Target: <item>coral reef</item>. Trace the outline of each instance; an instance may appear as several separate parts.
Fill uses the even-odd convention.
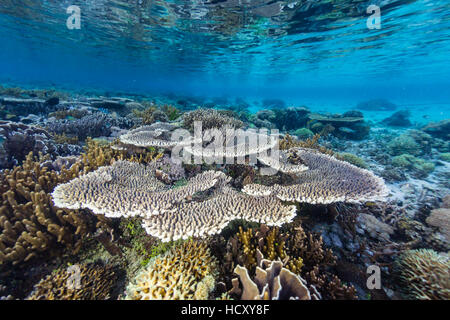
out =
[[[356,166],[367,170],[368,166],[365,161],[361,158],[355,155],[350,153],[344,152],[345,153],[340,153],[336,155],[336,159],[337,158],[340,160],[348,162]]]
[[[334,136],[341,139],[360,140],[364,139],[369,135],[370,127],[365,121],[362,113],[358,111],[349,111],[340,115],[332,115],[310,114],[309,117],[308,128],[315,133],[320,133],[325,130]]]
[[[435,165],[431,162],[428,162],[422,159],[409,154],[403,154],[392,158],[392,164],[393,166],[408,170],[414,177],[423,178],[425,177],[435,169]]]
[[[384,200],[389,192],[382,179],[377,177],[369,171],[354,166],[346,162],[341,161],[331,156],[325,155],[311,149],[297,148],[290,151],[294,151],[301,164],[306,165],[309,169],[297,174],[297,184],[286,186],[276,184],[272,186],[266,186],[254,184],[248,184],[243,189],[244,192],[251,195],[260,196],[274,195],[284,201],[288,201],[305,202],[313,204],[323,203],[324,204],[338,202],[358,202]]]
[[[66,269],[61,269],[57,270],[43,279],[35,285],[33,292],[27,298],[27,300],[104,300],[109,299],[117,277],[113,270],[110,267],[97,264],[90,264],[86,265],[74,265]]]
[[[250,228],[245,231],[240,227],[239,232],[229,239],[224,253],[225,261],[222,267],[222,272],[225,276],[226,282],[228,272],[231,272],[239,265],[246,269],[251,277],[255,273],[259,260],[258,251],[270,260],[281,261],[285,269],[307,280],[307,286],[309,291],[318,297],[322,296],[326,299],[335,298],[342,298],[355,299],[355,287],[343,285],[337,277],[327,271],[336,264],[336,259],[331,250],[325,248],[321,237],[304,230],[297,219],[294,223],[278,228],[269,228],[263,224],[259,229]],[[231,282],[236,288],[236,280]]]
[[[278,129],[283,130],[291,130],[296,129],[300,127],[306,126],[309,119],[310,113],[309,109],[305,107],[287,107],[289,108],[277,109],[273,110],[275,117],[272,121]]]
[[[2,230],[0,237],[0,262],[18,264],[61,249],[68,248],[75,252],[80,248],[82,237],[97,227],[109,228],[105,219],[100,217],[96,219],[91,215],[78,211],[59,209],[55,207],[51,198],[51,193],[56,185],[66,182],[82,174],[93,170],[112,161],[115,157],[112,150],[99,146],[96,142],[88,141],[88,148],[79,161],[73,163],[69,169],[63,168],[59,171],[48,170],[48,166],[41,166],[42,161],[34,160],[30,152],[23,164],[11,170],[6,170],[0,174],[0,188],[2,195],[2,200],[0,208],[0,223]]]
[[[441,231],[445,238],[448,244],[450,244],[450,202],[449,204],[450,195],[448,195],[444,198],[444,202],[441,208],[433,209],[430,214],[426,219],[426,223],[432,226],[437,228]]]
[[[199,300],[207,300],[215,285],[214,275],[215,276],[217,261],[211,254],[205,242],[189,240],[173,248],[168,252],[151,260],[148,265],[136,277],[127,287],[127,294],[126,299],[133,300],[190,300],[194,299]]]
[[[80,153],[82,147],[65,144],[59,144],[55,142],[47,131],[39,127],[26,125],[21,123],[17,123],[6,121],[0,121],[0,168],[11,168],[16,165],[19,165],[26,157],[29,152],[33,152],[36,156],[40,153],[47,155],[53,159],[59,156],[71,155]]]
[[[448,257],[441,255],[434,251],[429,249],[419,249],[417,250],[407,250],[398,257],[395,263],[395,270],[401,284],[403,293],[408,299],[431,300],[450,300],[450,261]]]
[[[264,223],[271,225],[279,225],[290,222],[295,217],[296,211],[295,206],[284,206],[279,200],[274,197],[252,197],[241,194],[227,187],[219,188],[218,195],[207,200],[199,202],[182,203],[175,207],[173,212],[167,212],[144,219],[143,225],[147,233],[164,241],[176,240],[182,238],[184,239],[191,236],[198,237],[202,237],[219,233],[231,221],[237,219],[243,219],[249,221]]]
[[[424,127],[421,129],[425,132],[436,138],[438,138],[446,140],[450,140],[450,120],[446,119],[438,122],[433,122],[428,124]]]
[[[274,111],[273,110],[263,109],[265,110],[260,110],[255,114],[250,117],[251,122],[257,127],[261,128],[274,129],[276,128],[276,125],[272,122],[275,120],[276,116]]]
[[[225,126],[231,126],[235,128],[239,128],[244,126],[243,122],[233,117],[228,116],[223,113],[214,109],[198,109],[188,112],[183,115],[183,126],[193,131],[194,126],[194,122],[201,121],[203,130],[204,129],[221,128]]]
[[[382,123],[385,125],[395,127],[409,127],[413,125],[409,119],[411,115],[410,111],[408,110],[401,110],[394,113],[390,116],[382,120]]]
[[[146,218],[172,210],[173,205],[180,202],[187,197],[191,197],[194,193],[206,190],[214,186],[223,173],[212,171],[207,171],[192,178],[186,186],[170,189],[155,176],[155,161],[145,165],[128,161],[117,161],[110,166],[104,166],[95,171],[76,178],[67,183],[58,185],[51,194],[56,207],[72,209],[89,208],[96,214],[103,214],[109,217],[129,217],[138,215]]]
[[[314,133],[310,130],[306,128],[301,128],[296,130],[295,130],[293,134],[299,138],[301,140],[305,140],[313,137],[314,135]]]
[[[77,136],[79,140],[84,140],[88,137],[95,138],[93,137],[108,136],[111,134],[111,127],[116,126],[125,128],[129,128],[132,124],[125,119],[117,117],[115,118],[110,115],[101,112],[97,112],[83,117],[79,119],[70,120],[66,119],[62,120],[56,120],[49,119],[46,125],[49,131],[56,134],[64,134],[72,136]]]
[[[395,138],[387,144],[387,148],[390,155],[396,156],[404,154],[415,155],[413,156],[424,155],[431,153],[432,141],[432,137],[424,132],[417,130],[409,130],[408,132],[401,135]]]
[[[311,295],[306,285],[306,281],[299,276],[283,267],[283,262],[264,259],[262,253],[256,248],[258,260],[254,280],[250,278],[248,271],[245,267],[238,266],[233,270],[239,277],[242,289],[239,288],[237,278],[234,282],[234,287],[229,294],[240,294],[240,300],[285,300],[289,299],[300,300],[311,300]],[[314,299],[319,299],[318,295],[313,295]]]
[[[389,111],[394,110],[398,107],[396,105],[392,103],[385,99],[371,99],[373,100],[369,100],[361,102],[357,104],[357,109],[363,110],[374,111]]]

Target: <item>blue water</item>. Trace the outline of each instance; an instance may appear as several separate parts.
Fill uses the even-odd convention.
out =
[[[142,93],[147,94],[172,93],[199,96],[243,97],[249,101],[267,98],[283,99],[288,104],[306,105],[313,109],[334,112],[351,109],[361,100],[382,97],[413,110],[419,120],[424,114],[428,120],[447,119],[450,108],[450,2],[446,0],[378,0],[366,1],[326,0],[271,1],[267,0],[195,0],[189,1],[111,0],[0,0],[0,84],[27,87],[51,87],[76,91],[96,90],[113,93]],[[69,15],[65,11],[72,4],[81,8],[81,30],[69,30],[65,24]],[[381,29],[368,29],[366,23],[370,15],[365,12],[370,3],[381,8]]]

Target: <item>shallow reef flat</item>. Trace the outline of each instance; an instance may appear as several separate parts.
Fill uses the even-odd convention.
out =
[[[450,299],[450,183],[450,155],[449,118],[422,124],[387,100],[362,101],[340,114],[311,111],[307,106],[288,106],[281,100],[252,101],[178,96],[112,96],[0,87],[0,299],[102,300],[107,299],[149,300],[154,299],[238,300],[291,299],[308,300],[369,299]],[[369,120],[364,111],[378,109],[392,113],[379,121]],[[234,132],[244,132],[249,140],[257,138],[258,144],[249,146],[233,136]],[[174,156],[176,150],[185,150],[181,159]],[[278,132],[268,137],[261,128]],[[221,151],[207,149],[213,141]],[[216,156],[228,161],[219,164],[213,160]],[[233,148],[226,143],[232,136]]]

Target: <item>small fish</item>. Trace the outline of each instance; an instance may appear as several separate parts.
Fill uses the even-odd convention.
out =
[[[427,115],[423,115],[422,118],[427,119],[429,119],[429,116]]]

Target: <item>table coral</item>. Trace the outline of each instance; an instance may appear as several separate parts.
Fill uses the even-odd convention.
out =
[[[384,200],[388,193],[388,190],[384,183],[383,179],[377,177],[370,171],[356,167],[346,162],[341,161],[331,156],[326,155],[311,149],[298,148],[289,150],[296,154],[302,165],[306,166],[309,169],[296,174],[298,178],[296,184],[286,186],[276,184],[272,186],[266,186],[255,184],[249,184],[245,186],[242,191],[250,195],[258,196],[265,195],[274,195],[283,201],[289,201],[304,202],[314,204],[325,204],[337,202],[358,202]]]

